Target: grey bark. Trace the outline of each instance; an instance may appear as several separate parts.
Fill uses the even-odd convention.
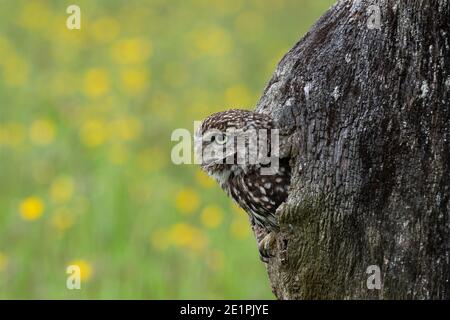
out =
[[[272,114],[289,139],[287,144],[293,172],[290,194],[287,203],[278,213],[281,230],[277,236],[276,257],[270,260],[267,269],[274,294],[281,299],[449,299],[450,131],[450,2],[446,0],[374,1],[359,0],[337,2],[282,59],[257,106],[257,111]],[[371,264],[381,268],[381,289],[367,289],[367,271]],[[381,28],[373,28],[374,8],[370,5],[377,5],[381,16]]]

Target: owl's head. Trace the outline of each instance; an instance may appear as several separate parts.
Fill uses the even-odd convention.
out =
[[[213,114],[204,120],[199,127],[196,133],[196,155],[201,161],[201,166],[204,171],[211,175],[221,174],[227,171],[238,170],[245,170],[252,165],[257,165],[258,159],[254,159],[260,154],[268,155],[270,142],[270,131],[273,126],[271,117],[267,115],[244,110],[233,109],[226,111],[220,112]],[[261,148],[268,148],[266,149],[261,152]]]

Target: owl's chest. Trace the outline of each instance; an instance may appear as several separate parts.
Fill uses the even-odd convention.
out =
[[[276,176],[262,176],[250,172],[246,174],[231,174],[227,182],[223,187],[228,194],[238,203],[238,205],[244,209],[256,223],[262,226],[273,225],[277,223],[274,215],[277,208],[285,199],[286,197],[284,189],[280,188],[277,189],[275,185]]]

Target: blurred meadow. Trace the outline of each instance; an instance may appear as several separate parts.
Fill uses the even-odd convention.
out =
[[[264,265],[259,260],[257,248],[245,213],[236,207],[217,186],[194,165],[174,165],[170,159],[172,131],[177,128],[193,129],[193,120],[200,120],[211,113],[233,107],[252,109],[280,59],[334,1],[328,0],[194,0],[190,1],[160,0],[48,0],[0,1],[0,298],[39,299],[248,299],[273,298]],[[66,268],[73,263],[81,267],[81,290],[68,290]],[[81,30],[68,30],[66,9],[72,3],[81,7]]]

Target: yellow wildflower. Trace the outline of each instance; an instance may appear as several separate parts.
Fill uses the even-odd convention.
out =
[[[145,62],[149,57],[152,51],[152,47],[148,41],[142,38],[132,38],[118,41],[113,47],[111,52],[112,58],[116,63],[129,64],[137,64]]]
[[[186,214],[190,214],[194,212],[198,207],[200,202],[197,194],[194,190],[190,189],[186,189],[179,192],[176,198],[176,206],[178,210],[182,213]]]
[[[220,225],[223,219],[223,215],[222,211],[219,207],[212,205],[206,207],[202,210],[201,219],[202,222],[206,227],[211,228],[215,228]]]
[[[81,260],[75,260],[69,263],[69,265],[75,265],[79,267],[80,269],[80,280],[83,281],[88,281],[92,276],[93,272],[93,268],[91,264],[87,261],[83,259],[79,259]]]
[[[23,219],[29,221],[33,221],[41,217],[44,211],[44,204],[42,200],[38,197],[32,196],[23,200],[20,205],[20,212]]]
[[[169,240],[172,244],[176,246],[189,248],[196,251],[201,250],[207,245],[207,239],[205,235],[198,229],[188,224],[184,223],[178,223],[172,227],[169,231]]]
[[[97,119],[90,119],[85,122],[82,126],[80,132],[80,136],[82,141],[86,146],[91,147],[96,147],[104,143],[107,137],[107,127],[103,120]]]
[[[89,97],[97,97],[102,96],[108,92],[110,84],[109,83],[108,73],[103,69],[98,68],[92,69],[87,71],[84,78],[84,93]]]

